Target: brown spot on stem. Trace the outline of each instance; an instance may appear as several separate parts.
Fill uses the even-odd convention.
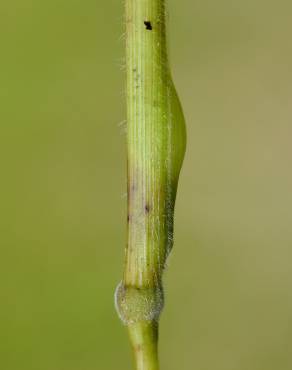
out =
[[[147,203],[145,206],[145,213],[148,214],[149,214],[150,210],[150,207]]]

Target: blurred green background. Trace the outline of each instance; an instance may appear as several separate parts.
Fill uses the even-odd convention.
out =
[[[123,253],[125,244],[126,180],[125,136],[118,123],[125,120],[123,28],[123,1],[77,0],[5,0],[0,5],[1,56],[0,61],[1,183],[0,266],[0,368],[4,370],[129,370],[133,367],[126,332],[119,321],[113,307],[113,292],[122,274]],[[175,246],[166,274],[166,306],[161,319],[160,347],[162,370],[292,370],[292,196],[291,149],[292,90],[291,1],[233,0],[214,1],[206,0],[170,0],[169,7],[170,51],[173,73],[184,108],[188,129],[188,147],[180,183],[176,211]]]

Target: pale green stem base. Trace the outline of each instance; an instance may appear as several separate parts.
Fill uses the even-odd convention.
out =
[[[128,327],[130,339],[134,353],[136,366],[136,370],[159,370],[158,357],[158,351],[157,347],[158,339],[158,326],[157,322],[139,322]]]

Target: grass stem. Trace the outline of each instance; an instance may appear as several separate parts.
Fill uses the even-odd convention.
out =
[[[163,307],[162,273],[173,244],[173,215],[178,179],[184,155],[186,137],[183,113],[171,77],[168,62],[166,42],[165,0],[126,0],[126,60],[127,82],[127,152],[128,174],[128,240],[125,257],[125,266],[123,279],[116,291],[116,306],[121,319],[127,325],[135,355],[137,370],[158,370],[157,342],[158,334],[158,320]]]

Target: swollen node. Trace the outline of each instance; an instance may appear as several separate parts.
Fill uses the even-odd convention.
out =
[[[125,325],[130,325],[138,322],[145,321],[158,321],[161,312],[163,308],[164,302],[163,291],[161,286],[141,288],[130,286],[125,286],[122,281],[116,288],[115,297],[115,304],[117,312],[120,318]]]

